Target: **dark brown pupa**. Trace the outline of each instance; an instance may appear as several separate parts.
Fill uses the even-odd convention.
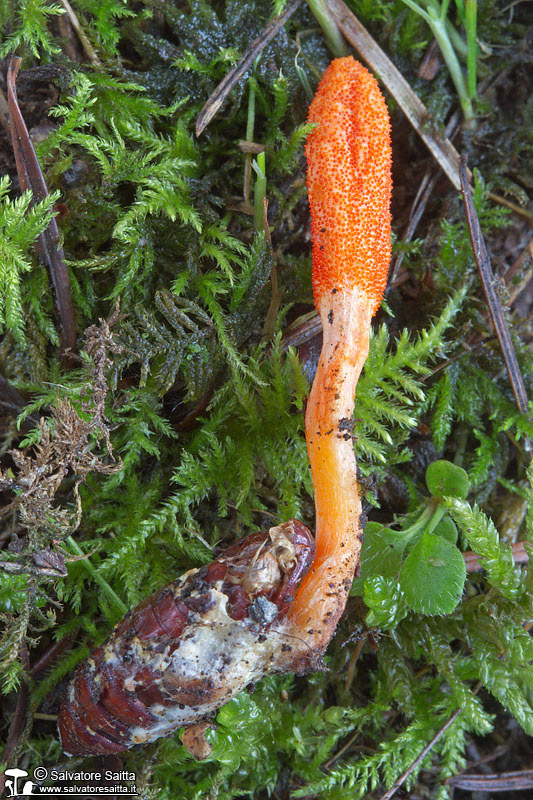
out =
[[[63,699],[58,724],[63,750],[70,755],[90,755],[119,753],[135,745],[152,741],[177,729],[203,720],[253,681],[266,674],[291,668],[287,663],[291,648],[282,630],[284,617],[292,601],[297,584],[309,568],[314,556],[314,541],[309,531],[298,521],[290,520],[282,525],[250,535],[228,549],[209,565],[190,571],[142,602],[119,622],[106,642],[79,665]]]

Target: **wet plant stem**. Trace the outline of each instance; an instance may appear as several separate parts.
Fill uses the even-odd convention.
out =
[[[466,124],[471,125],[474,119],[474,115],[470,92],[450,36],[446,15],[448,8],[449,0],[444,0],[440,7],[435,3],[431,2],[424,8],[412,0],[402,0],[406,5],[422,17],[430,28],[438,44],[445,62],[457,91]],[[475,44],[475,27],[474,29],[474,46]]]
[[[127,614],[128,608],[98,571],[92,564],[86,555],[73,538],[69,536],[66,541],[77,556],[82,556],[82,562],[86,570],[91,576],[100,586],[109,600],[117,609],[121,615]]]
[[[249,97],[247,117],[246,137],[247,141],[253,141],[255,118],[255,86],[254,81],[250,78],[249,87]]]
[[[408,541],[425,528],[429,533],[435,529],[447,510],[439,498],[432,498],[427,504],[419,518],[409,527],[399,532],[406,541]]]
[[[297,51],[294,60],[294,65],[298,74],[299,79],[309,101],[311,101],[313,97],[313,93],[307,72],[299,63],[299,57],[301,55],[307,67],[313,71],[313,67],[306,58],[303,52],[301,42],[303,35],[308,34],[311,30],[300,32],[296,35],[295,39],[297,47]]]
[[[466,0],[465,9],[465,26],[467,41],[467,76],[469,96],[473,99],[476,95],[476,87],[477,81],[476,66],[477,44],[476,40],[477,20],[477,0]]]
[[[264,152],[257,154],[257,159],[252,164],[253,168],[256,173],[256,178],[254,190],[254,224],[256,232],[263,232],[263,200],[266,196],[266,188],[267,184],[266,171],[266,157]]]
[[[247,120],[246,133],[246,139],[249,143],[253,141],[255,120],[255,84],[251,77],[249,83],[249,94]],[[250,203],[249,195],[250,189],[250,182],[252,166],[252,153],[246,153],[245,157],[244,180],[244,199],[246,204]]]
[[[348,55],[349,51],[345,40],[326,5],[325,0],[308,0],[308,6],[317,20],[325,36],[328,46],[335,57],[340,57]]]

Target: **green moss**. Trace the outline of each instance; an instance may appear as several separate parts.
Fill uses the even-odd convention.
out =
[[[308,132],[306,85],[314,86],[330,56],[308,9],[302,5],[232,92],[220,112],[198,140],[193,123],[206,98],[272,16],[273,4],[264,0],[175,4],[155,0],[139,5],[83,0],[71,3],[102,65],[67,65],[69,79],[49,117],[56,127],[37,149],[53,196],[30,211],[27,200],[3,197],[0,367],[29,399],[24,415],[41,410],[48,418],[45,428],[25,428],[27,469],[67,467],[54,490],[43,498],[41,518],[11,517],[21,545],[5,559],[28,569],[42,550],[62,551],[68,575],[5,574],[0,591],[2,685],[7,693],[23,678],[18,647],[26,641],[34,659],[56,639],[71,633],[74,643],[31,690],[35,705],[50,697],[61,680],[109,631],[120,613],[101,587],[104,583],[129,607],[182,572],[212,559],[213,547],[295,515],[313,527],[312,490],[303,433],[303,405],[309,387],[296,351],[284,349],[282,336],[288,321],[312,307],[303,143]],[[525,485],[524,438],[533,435],[531,421],[517,413],[498,348],[480,302],[476,272],[458,197],[438,191],[415,243],[397,242],[415,286],[413,301],[401,286],[389,292],[358,389],[354,439],[370,514],[388,528],[413,529],[425,508],[427,462],[450,458],[467,471],[472,488],[467,501],[443,499],[460,530],[459,545],[479,553],[487,573],[468,577],[463,599],[448,616],[414,613],[401,595],[390,559],[381,571],[374,561],[365,597],[353,597],[326,658],[328,669],[306,677],[272,677],[220,710],[210,759],[198,764],[183,749],[177,735],[125,756],[126,766],[138,773],[143,797],[226,798],[281,796],[356,797],[394,782],[457,709],[463,710],[411,777],[411,786],[444,799],[444,780],[464,767],[468,739],[489,735],[495,712],[531,730],[532,643],[521,626],[531,615],[532,573],[518,574],[491,521],[509,493]],[[489,198],[490,188],[519,195],[530,150],[524,136],[532,105],[522,96],[515,111],[494,95],[480,99],[477,137],[463,140],[473,164],[479,165],[474,197],[489,242],[511,221]],[[353,7],[423,96],[439,125],[457,98],[445,70],[432,82],[421,82],[415,71],[430,35],[420,19],[398,2],[353,2]],[[31,252],[33,239],[49,217],[58,192],[67,211],[59,221],[69,266],[81,358],[67,370],[57,358],[58,331],[48,277]],[[272,251],[242,207],[245,158],[237,143],[248,131],[250,84],[255,98],[253,138],[265,147],[269,222],[281,293],[272,341],[262,333],[272,300]],[[60,38],[46,4],[3,6],[4,53],[18,46],[28,65],[55,57]],[[485,43],[507,47],[505,81],[515,81],[529,58],[520,45],[525,28],[479,8],[479,33]],[[411,192],[428,159],[394,116],[399,197]],[[40,719],[19,747],[25,764],[55,764],[61,759],[53,726]],[[533,390],[531,355],[521,329],[509,319],[530,396]],[[75,429],[91,468],[60,447],[66,421]],[[478,72],[503,71],[496,53],[478,53]],[[2,486],[25,495],[12,461],[4,469]],[[92,575],[69,547],[69,534],[90,558]],[[112,327],[98,326],[100,351],[86,329],[112,317]],[[75,485],[80,478],[81,518],[77,519]],[[401,486],[403,501],[391,499],[390,485]],[[15,434],[13,426],[4,434],[6,448]],[[384,631],[376,653],[371,644]]]

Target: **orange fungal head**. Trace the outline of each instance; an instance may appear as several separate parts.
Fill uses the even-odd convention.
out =
[[[334,60],[327,68],[309,109],[308,121],[318,124],[308,137],[306,148],[308,167],[308,190],[311,215],[313,250],[313,283],[315,302],[319,310],[325,292],[356,287],[364,292],[373,303],[373,314],[378,309],[385,286],[391,253],[390,228],[391,163],[390,126],[386,104],[375,78],[351,56]]]

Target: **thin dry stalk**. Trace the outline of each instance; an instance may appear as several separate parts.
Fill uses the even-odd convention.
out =
[[[531,222],[533,221],[533,216],[530,211],[524,208],[493,192],[489,192],[489,197],[495,202],[511,210],[515,213],[523,217]]]
[[[529,556],[525,548],[525,544],[530,544],[527,542],[521,542],[512,543],[512,553],[515,564],[524,564],[529,562]],[[468,573],[480,571],[483,567],[480,563],[477,555],[471,551],[467,551],[463,553],[466,569]]]
[[[503,773],[491,775],[470,775],[464,774],[452,777],[446,781],[446,785],[469,791],[478,792],[487,792],[491,793],[500,792],[515,792],[522,791],[533,788],[533,768],[520,771]]]
[[[428,202],[432,195],[440,173],[434,167],[430,167],[426,172],[420,184],[411,208],[407,227],[401,238],[404,243],[410,242],[414,236],[415,232],[424,213]],[[398,275],[404,256],[404,252],[399,252],[395,259],[392,261],[388,282],[389,289],[395,287],[395,280]],[[446,127],[446,136],[453,138],[458,129],[458,122],[459,118],[458,114],[454,114]]]
[[[263,332],[268,338],[272,338],[274,334],[275,324],[279,309],[282,293],[279,288],[277,272],[277,258],[273,248],[268,221],[268,199],[263,197],[263,225],[266,239],[270,252],[272,260],[271,278],[272,294],[271,299],[265,320]]]
[[[504,278],[509,291],[509,306],[513,305],[517,298],[529,283],[533,275],[533,239],[530,239],[528,243],[521,253],[505,274]],[[517,285],[513,285],[513,279],[519,275],[523,275]]]
[[[22,681],[19,688],[15,710],[10,727],[7,742],[1,760],[9,766],[20,739],[26,726],[26,714],[29,696],[28,687],[26,682]],[[25,643],[22,643],[20,648],[21,652],[21,660],[26,671],[29,672],[29,659],[28,650]],[[5,781],[5,773],[0,776],[0,796],[3,792]]]
[[[495,281],[484,239],[472,198],[466,164],[466,157],[462,156],[460,166],[460,177],[466,216],[473,252],[478,268],[483,288],[496,334],[500,345],[518,410],[523,414],[528,414],[529,410],[527,394],[523,378],[505,319],[502,307],[494,286]]]
[[[101,67],[101,63],[92,45],[82,27],[77,16],[67,0],[59,0],[65,9],[68,18],[79,39],[84,51],[91,63],[97,67]]]
[[[266,47],[296,10],[300,4],[300,0],[294,0],[287,8],[284,13],[273,18],[263,31],[251,44],[246,50],[238,64],[226,75],[210,96],[197,117],[196,124],[196,136],[199,137],[218,112],[231,90],[244,75],[250,67],[257,56]]]
[[[423,749],[419,755],[404,772],[387,792],[383,794],[380,800],[390,800],[402,786],[408,778],[421,763],[450,726],[451,726],[463,711],[459,707],[437,732],[433,738]]]
[[[52,219],[46,229],[38,238],[35,248],[39,256],[47,266],[54,292],[54,297],[61,323],[61,353],[68,362],[76,343],[76,336],[73,305],[68,272],[60,242],[59,232],[56,221]],[[48,190],[25,123],[18,104],[16,88],[16,80],[22,58],[11,58],[9,66],[7,80],[10,123],[13,147],[19,180],[22,191],[31,190],[35,201],[40,202],[48,196]]]

